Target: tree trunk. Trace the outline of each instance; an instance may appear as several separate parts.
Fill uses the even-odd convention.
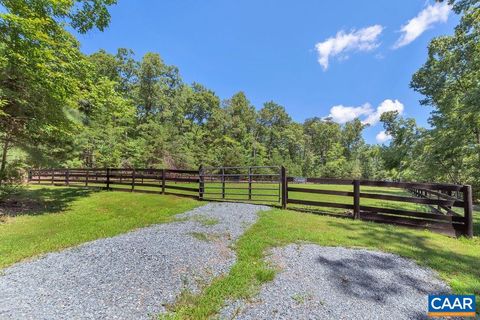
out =
[[[0,168],[0,185],[2,185],[4,181],[5,175],[6,163],[7,159],[7,155],[9,147],[10,141],[8,135],[5,139],[2,151],[1,163]]]
[[[480,130],[477,126],[474,131],[475,137],[476,138],[477,150],[478,160],[480,164]]]

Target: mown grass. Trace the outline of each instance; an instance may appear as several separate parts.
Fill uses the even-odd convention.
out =
[[[204,319],[215,315],[226,301],[252,297],[258,290],[261,284],[273,280],[275,273],[263,260],[269,248],[300,242],[307,242],[327,246],[360,247],[394,253],[414,260],[419,264],[436,270],[442,279],[447,282],[455,293],[474,294],[480,297],[480,269],[478,265],[480,258],[480,237],[475,237],[471,239],[463,238],[456,239],[431,232],[379,224],[335,218],[285,210],[274,209],[266,212],[260,212],[259,221],[241,237],[235,246],[237,261],[227,276],[218,278],[205,288],[201,294],[180,300],[170,309],[174,312],[169,315],[163,315],[159,318],[184,319]],[[480,221],[478,213],[475,219],[477,231]]]
[[[31,187],[21,194],[20,198],[36,201],[37,205],[18,216],[3,218],[0,224],[0,269],[26,258],[49,252],[55,251],[99,238],[110,237],[138,228],[157,223],[166,223],[172,221],[174,215],[191,209],[203,203],[184,198],[151,194],[136,194],[120,192],[97,191],[74,188],[52,187]]]

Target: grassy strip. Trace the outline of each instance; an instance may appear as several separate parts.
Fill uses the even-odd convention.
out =
[[[253,183],[251,192],[253,201],[259,204],[280,204],[279,196],[264,196],[265,194],[274,195],[278,195],[279,184],[257,184]],[[362,205],[382,207],[394,209],[399,209],[423,212],[430,212],[431,210],[427,205],[378,199],[362,198],[361,201]],[[343,196],[293,192],[289,192],[289,198],[294,199],[341,203],[344,204],[353,204],[353,197],[349,196]],[[249,190],[245,189],[249,186],[244,183],[230,183],[226,183],[225,196],[226,200],[232,199],[248,201]],[[403,189],[395,188],[390,188],[362,186],[360,192],[389,195],[406,196],[413,196]],[[353,185],[331,185],[309,184],[299,184],[289,183],[289,187],[298,187],[310,189],[317,189],[353,192]],[[221,193],[221,183],[205,183],[205,192],[210,193]],[[345,212],[345,209],[332,208],[326,207],[313,207],[324,212],[336,214],[341,214]],[[161,192],[161,185],[157,187],[136,186],[135,191],[150,191]],[[167,188],[167,192],[172,193],[198,196],[198,192],[194,192],[170,189]],[[170,183],[168,185],[194,188],[198,188],[198,184],[192,183]],[[222,200],[221,194],[205,194],[205,199]],[[112,184],[112,187],[120,189],[130,190],[130,186]],[[295,207],[308,208],[308,206],[289,204],[291,208]],[[266,188],[276,190],[262,190]],[[96,186],[93,183],[89,186]]]
[[[0,269],[26,258],[76,245],[100,238],[111,237],[138,228],[158,223],[164,223],[172,221],[174,215],[191,209],[203,203],[190,199],[152,194],[135,194],[120,192],[94,191],[75,188],[51,187],[44,188],[32,187],[21,195],[19,201],[27,199],[35,204],[32,208],[18,216],[4,218],[0,225]]]
[[[464,238],[456,239],[427,231],[422,231],[386,225],[306,214],[290,211],[273,210],[266,212],[261,212],[259,220],[236,244],[237,261],[227,276],[218,278],[198,296],[188,295],[188,298],[180,299],[172,309],[174,312],[170,315],[161,315],[160,319],[204,319],[214,315],[223,305],[225,301],[251,297],[257,292],[261,284],[272,280],[275,272],[266,265],[263,259],[265,253],[269,248],[304,241],[325,246],[361,247],[393,253],[415,260],[418,264],[432,268],[450,285],[455,293],[474,293],[480,297],[480,270],[477,265],[480,260],[480,237],[469,239]],[[480,223],[478,214],[476,220],[476,231]]]

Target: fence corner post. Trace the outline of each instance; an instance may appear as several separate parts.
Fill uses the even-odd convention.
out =
[[[353,182],[353,193],[354,197],[353,202],[353,218],[356,219],[360,218],[360,180],[356,179],[354,179]]]
[[[31,182],[32,178],[32,172],[31,168],[28,172],[28,179],[27,177],[28,180],[26,181]]]
[[[471,185],[464,185],[462,189],[463,194],[464,206],[465,231],[466,236],[469,237],[473,237],[473,206],[472,193],[472,189]]]
[[[281,201],[282,209],[286,209],[287,208],[288,196],[288,188],[287,183],[288,183],[287,179],[286,170],[284,166],[282,164],[281,169],[281,176],[280,174],[281,182],[281,196],[282,194]]]
[[[200,165],[199,170],[199,200],[203,200],[204,194],[204,178],[203,165]]]

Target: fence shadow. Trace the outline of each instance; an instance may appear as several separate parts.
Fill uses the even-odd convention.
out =
[[[24,189],[18,194],[14,195],[10,198],[0,203],[0,217],[28,215],[40,215],[48,213],[56,213],[61,212],[67,208],[71,202],[83,197],[86,197],[99,190],[80,188],[42,188],[40,189]]]

